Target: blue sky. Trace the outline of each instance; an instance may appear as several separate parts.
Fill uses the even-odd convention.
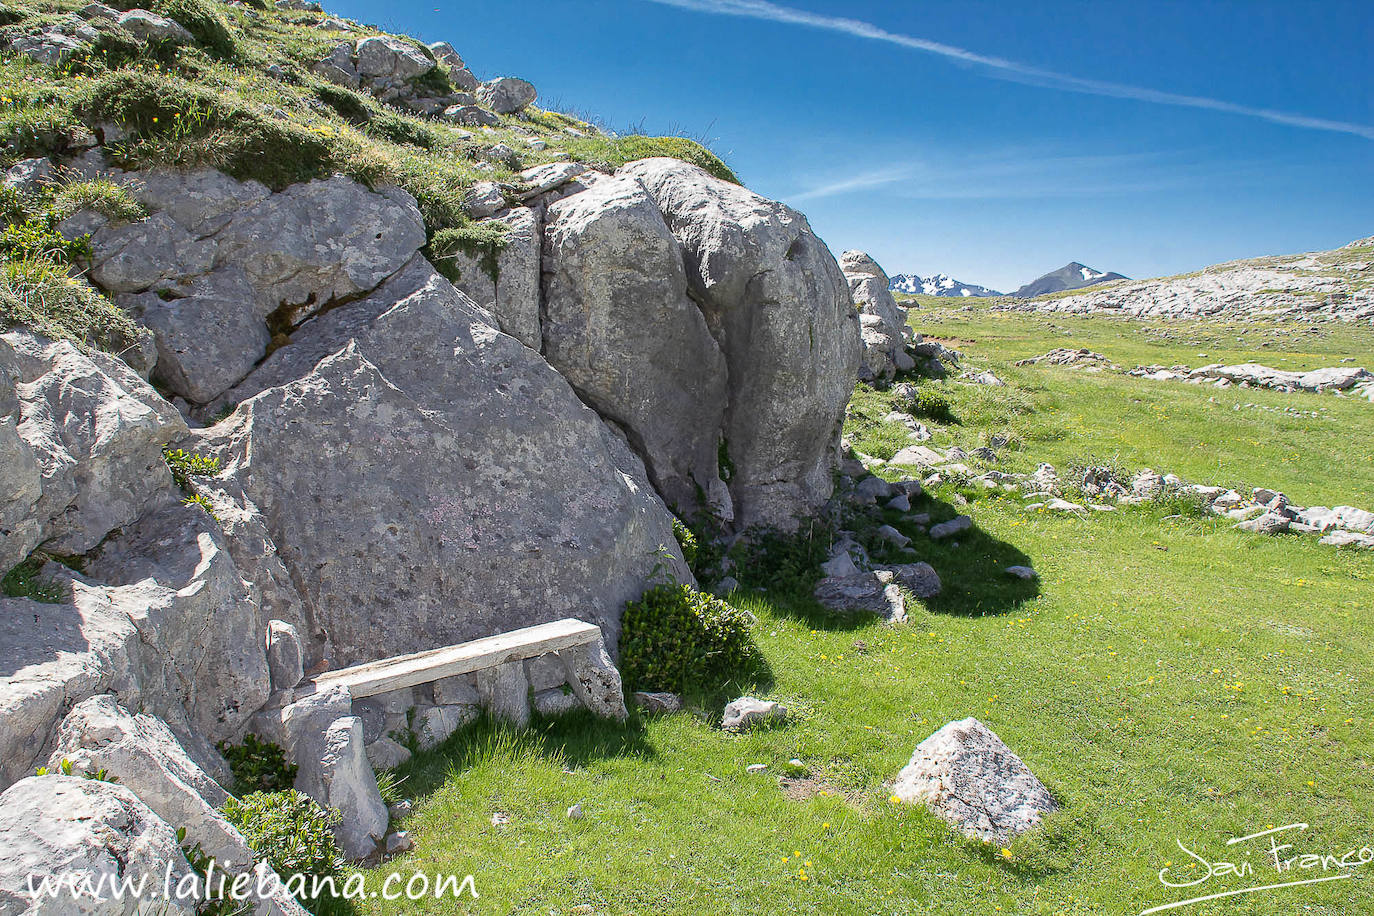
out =
[[[705,137],[753,189],[801,208],[832,249],[865,248],[891,272],[939,273],[1007,291],[1071,260],[1137,277],[1176,273],[1235,258],[1330,248],[1374,233],[1374,4],[1363,0],[1152,0],[892,2],[793,0],[547,0],[410,3],[326,0],[327,9],[396,31],[452,42],[480,78],[517,74],[537,84],[544,105],[591,116],[614,127]]]

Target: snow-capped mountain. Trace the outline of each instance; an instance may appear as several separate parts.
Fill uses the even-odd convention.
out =
[[[1077,262],[1072,262],[1062,268],[1046,274],[1010,294],[1018,298],[1030,298],[1056,292],[1079,289],[1116,280],[1128,279],[1119,273],[1099,271]]]
[[[895,292],[947,297],[990,297],[1004,295],[997,291],[976,285],[963,283],[943,274],[939,274],[924,278],[914,274],[903,274],[891,278],[889,289]]]

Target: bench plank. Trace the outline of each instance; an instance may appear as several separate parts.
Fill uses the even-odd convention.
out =
[[[498,666],[508,661],[521,660],[582,645],[593,644],[602,637],[599,627],[576,619],[564,619],[443,648],[371,662],[348,668],[322,673],[312,680],[319,691],[340,685],[348,687],[354,699],[364,698]]]

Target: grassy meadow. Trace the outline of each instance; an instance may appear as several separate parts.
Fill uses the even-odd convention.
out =
[[[581,718],[539,722],[523,734],[484,722],[401,770],[417,808],[406,824],[418,848],[375,870],[472,873],[480,898],[406,904],[366,903],[359,912],[619,914],[1131,914],[1195,896],[1320,875],[1274,871],[1262,839],[1227,848],[1226,839],[1301,822],[1310,829],[1282,835],[1296,853],[1336,853],[1374,843],[1370,678],[1374,673],[1374,553],[1321,547],[1313,537],[1260,537],[1170,506],[1144,506],[1082,519],[1024,512],[1021,500],[945,484],[914,507],[939,519],[967,511],[978,527],[956,544],[933,544],[895,513],[887,515],[943,577],[945,593],[929,602],[908,602],[911,620],[901,627],[825,615],[794,588],[736,594],[735,601],[759,616],[756,636],[772,674],[735,687],[786,703],[793,716],[782,727],[735,737],[718,730],[719,705],[617,726]],[[963,309],[963,303],[914,309],[911,322],[1009,382],[1000,389],[943,381],[958,423],[933,426],[937,444],[979,444],[995,433],[1012,434],[1003,469],[1027,470],[1041,459],[1062,465],[1091,456],[1210,482],[1261,483],[1287,490],[1298,501],[1374,505],[1374,405],[1331,397],[1215,389],[1010,363],[1057,346],[1088,346],[1124,366],[1260,359],[1274,366],[1312,368],[1374,353],[1372,331],[1332,324],[1318,334],[1272,335],[1268,329],[1053,318]],[[886,787],[917,743],[946,722],[969,715],[983,720],[1029,764],[1064,807],[1006,850],[964,840],[925,810],[892,803]],[[1349,914],[1374,911],[1374,885],[1367,865],[1350,879],[1212,900],[1172,911],[1196,914]],[[849,431],[860,447],[878,454],[897,438],[881,422],[889,395],[863,389],[853,405]],[[1251,862],[1253,876],[1216,875],[1180,850],[1179,842],[1209,861]],[[1034,565],[1041,580],[1027,584],[1002,573],[1015,562]],[[1317,419],[1235,405],[1252,404],[1320,411]],[[1259,357],[1237,338],[1274,341]]]

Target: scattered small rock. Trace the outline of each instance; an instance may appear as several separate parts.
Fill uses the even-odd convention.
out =
[[[741,731],[757,725],[772,724],[784,721],[787,716],[787,708],[774,701],[765,701],[746,696],[733,701],[725,707],[721,723],[722,728],[729,731]]]

